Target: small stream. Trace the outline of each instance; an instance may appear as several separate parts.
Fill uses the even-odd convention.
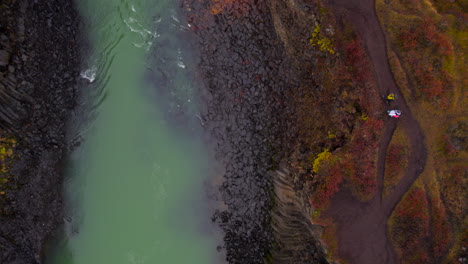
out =
[[[86,118],[77,117],[71,126],[71,134],[77,134],[84,139],[72,156],[65,186],[68,201],[63,240],[59,242],[50,264],[157,263],[214,263],[217,243],[213,235],[206,231],[210,215],[203,206],[204,198],[203,183],[206,179],[210,165],[208,150],[201,142],[201,126],[198,117],[197,93],[191,74],[190,51],[178,38],[188,25],[179,21],[176,1],[168,0],[108,0],[102,1],[82,0],[77,2],[88,29],[91,49],[88,65],[84,66],[81,76],[83,80],[82,108],[86,110]]]

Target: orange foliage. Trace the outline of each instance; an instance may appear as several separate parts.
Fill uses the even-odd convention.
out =
[[[230,11],[234,12],[235,15],[240,16],[245,16],[249,11],[250,7],[249,3],[248,5],[249,0],[212,0],[212,4],[210,10],[213,15],[217,15],[221,13],[226,11]]]

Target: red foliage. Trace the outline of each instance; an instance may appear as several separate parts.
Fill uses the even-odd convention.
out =
[[[422,90],[430,99],[439,98],[444,94],[444,86],[446,85],[439,77],[438,79],[437,73],[431,65],[426,65],[416,64],[414,67],[415,72],[415,76],[418,82],[422,85]]]
[[[349,166],[342,166],[343,163],[337,162],[329,171],[324,183],[316,190],[312,199],[312,203],[316,209],[317,208],[323,209],[328,207],[331,197],[339,190],[339,186],[343,179],[344,174],[349,172]]]
[[[431,226],[429,221],[428,204],[424,190],[415,187],[400,203],[395,210],[394,221],[392,232],[393,237],[397,244],[397,246],[402,254],[403,263],[429,263],[431,258],[433,263],[437,263],[446,254],[450,247],[452,240],[450,226],[445,209],[442,203],[439,199],[432,199],[432,213],[431,217],[432,221]]]
[[[451,43],[447,37],[441,34],[440,35],[438,39],[437,38],[436,45],[438,46],[439,50],[439,52],[443,55],[449,56],[454,54],[453,47],[452,43]]]
[[[357,94],[359,94],[359,105],[365,110],[364,112],[370,116],[378,116],[382,111],[382,104],[377,103],[380,98],[375,85],[375,80],[371,65],[371,62],[366,53],[363,42],[358,38],[356,38],[345,45],[345,58],[346,56],[345,64],[347,67],[349,76],[356,85],[357,90]]]
[[[363,84],[367,82],[371,76],[371,72],[370,71],[366,53],[364,47],[363,43],[359,39],[355,39],[346,45],[345,49],[346,59],[346,63],[350,70],[353,81],[359,84]]]
[[[398,38],[400,39],[402,48],[406,50],[414,50],[418,48],[421,44],[431,46],[436,48],[438,53],[442,55],[453,55],[453,46],[449,40],[446,34],[441,33],[437,27],[434,20],[431,18],[427,18],[421,25],[415,28],[404,29]]]
[[[428,263],[429,259],[427,252],[428,252],[428,247],[427,240],[429,232],[429,216],[427,208],[428,205],[424,190],[417,188],[413,188],[398,205],[394,212],[394,223],[392,229],[392,236],[402,255],[401,256],[404,263]]]
[[[406,50],[412,50],[417,48],[418,44],[418,32],[415,32],[417,31],[413,29],[410,29],[403,31],[400,35],[399,39],[401,40],[403,48]]]
[[[372,197],[375,193],[377,188],[376,165],[375,159],[377,151],[378,141],[378,137],[383,126],[383,121],[371,117],[366,121],[364,121],[361,127],[355,132],[355,136],[351,142],[350,151],[351,159],[352,157],[355,172],[349,176],[349,182],[351,185],[351,189],[359,196],[366,198]]]
[[[433,78],[429,79],[427,86],[422,90],[430,97],[428,98],[434,98],[442,96],[442,95],[444,92],[444,84],[441,79]]]
[[[435,199],[432,201],[433,207],[432,211],[433,213],[432,230],[433,248],[432,250],[435,258],[438,259],[445,255],[449,248],[451,243],[451,232],[445,208],[442,203],[439,199]]]
[[[421,220],[427,225],[429,225],[427,221],[429,217],[427,211],[427,202],[424,190],[418,188],[414,188],[410,192],[400,203],[395,210],[397,217],[407,217]],[[427,230],[428,226],[424,226],[424,230]]]
[[[414,74],[415,80],[421,90],[427,99],[432,100],[436,99],[440,107],[448,107],[447,91],[450,87],[450,76],[442,69],[440,60],[435,58],[442,56],[452,56],[454,53],[454,48],[447,34],[440,30],[436,24],[435,20],[431,18],[427,18],[421,23],[415,27],[403,30],[399,37],[401,44],[401,51],[405,54],[405,58],[411,66]]]
[[[449,40],[448,39],[444,34],[440,33],[439,29],[436,27],[435,22],[432,18],[428,18],[424,20],[424,21],[421,28],[423,36],[427,39],[428,42],[436,47],[437,47],[439,53],[443,55],[452,55],[453,53],[453,47]]]

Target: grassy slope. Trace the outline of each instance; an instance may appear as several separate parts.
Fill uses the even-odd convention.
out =
[[[377,12],[386,32],[391,67],[400,87],[408,98],[411,108],[424,129],[429,153],[429,158],[424,172],[414,187],[425,192],[430,202],[427,205],[431,214],[429,223],[431,227],[426,232],[423,223],[416,227],[406,223],[394,213],[391,220],[392,233],[407,232],[411,229],[419,231],[418,237],[422,240],[418,250],[402,253],[402,249],[405,241],[393,241],[404,263],[412,263],[416,260],[422,260],[425,254],[429,263],[452,263],[464,254],[462,247],[466,247],[467,211],[466,201],[467,193],[466,165],[468,160],[466,145],[466,130],[467,118],[466,107],[467,99],[465,87],[466,66],[465,57],[468,33],[466,29],[466,14],[460,4],[446,1],[442,4],[437,1],[392,1],[387,4],[382,0],[376,0]],[[436,85],[441,85],[443,91],[430,91]],[[399,144],[402,139],[394,137],[392,144]],[[398,206],[401,211],[403,205],[404,201]],[[448,235],[440,234],[444,229]]]

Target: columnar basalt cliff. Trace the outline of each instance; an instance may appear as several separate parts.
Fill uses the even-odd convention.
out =
[[[80,63],[78,42],[80,38],[78,13],[72,1],[13,1],[5,0],[0,5],[0,39],[0,92],[1,96],[0,115],[0,138],[4,139],[2,145],[12,141],[16,143],[10,147],[11,153],[6,159],[2,159],[3,168],[0,174],[0,238],[0,263],[20,264],[41,263],[45,241],[52,235],[62,220],[62,183],[64,171],[64,164],[68,150],[65,134],[67,121],[75,104]]]
[[[310,263],[325,264],[329,263],[326,258],[326,247],[321,243],[320,238],[323,231],[323,227],[312,223],[310,217],[313,212],[313,210],[307,199],[300,196],[305,193],[297,193],[292,186],[293,179],[290,171],[283,167],[270,174],[274,181],[275,205],[272,214],[272,226],[274,230],[275,245],[272,249],[271,263],[305,263]]]
[[[295,111],[292,94],[299,85],[297,71],[275,30],[274,22],[271,17],[268,1],[187,1],[184,8],[192,29],[198,40],[202,59],[199,64],[199,74],[204,81],[206,89],[205,93],[206,111],[202,114],[207,128],[217,143],[217,157],[225,169],[220,188],[221,200],[226,206],[226,210],[221,210],[215,214],[214,221],[218,222],[225,233],[224,240],[228,263],[263,263],[268,259],[284,259],[285,250],[278,254],[272,252],[278,250],[271,225],[271,211],[274,205],[273,179],[268,171],[274,169],[295,144]],[[321,254],[315,249],[317,253],[311,253],[309,260],[304,255],[300,263],[306,263],[320,258]],[[279,229],[286,226],[278,224]],[[310,248],[317,247],[311,243]]]

